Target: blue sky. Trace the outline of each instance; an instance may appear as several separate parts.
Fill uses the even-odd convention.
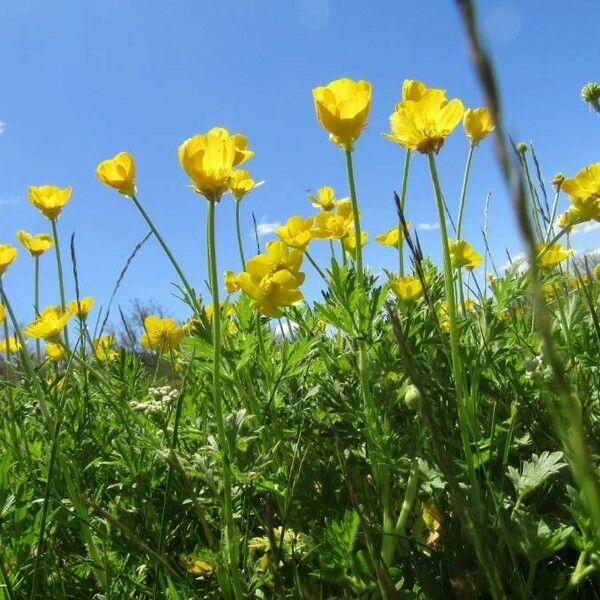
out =
[[[357,185],[364,226],[371,238],[394,224],[393,190],[398,187],[404,151],[382,137],[404,78],[420,79],[475,108],[483,102],[468,57],[462,26],[452,1],[232,0],[194,2],[190,0],[82,2],[78,0],[5,0],[0,6],[0,130],[0,241],[15,243],[15,230],[49,231],[48,223],[27,201],[27,186],[50,183],[74,187],[73,195],[58,223],[68,268],[68,238],[75,231],[81,291],[104,305],[133,246],[145,235],[146,227],[130,202],[99,183],[94,173],[97,162],[125,149],[137,158],[139,197],[159,227],[193,284],[205,293],[204,200],[191,192],[177,161],[177,147],[186,138],[217,125],[245,133],[257,155],[246,165],[265,185],[243,201],[243,228],[247,255],[253,252],[251,213],[264,225],[285,221],[289,215],[313,213],[305,192],[332,184],[341,196],[347,193],[343,156],[315,120],[311,89],[343,76],[372,81],[374,98],[368,126],[357,145],[355,155]],[[596,0],[580,0],[566,9],[562,0],[490,1],[478,2],[483,31],[498,68],[508,127],[515,140],[534,141],[547,182],[558,169],[570,175],[588,163],[600,160],[600,120],[579,100],[581,85],[599,77],[600,47],[597,42],[600,5]],[[505,247],[516,255],[521,245],[488,140],[475,153],[464,234],[480,251],[484,196],[492,192],[490,237],[497,264],[506,262]],[[132,298],[153,299],[178,318],[186,317],[186,309],[172,297],[175,274],[156,243],[149,241],[135,260],[116,298],[125,307]],[[468,143],[458,128],[439,155],[442,184],[450,208],[455,212]],[[423,157],[414,158],[406,208],[414,225],[434,223],[435,207]],[[23,322],[32,316],[32,262],[24,250],[4,277],[5,287]],[[218,208],[219,270],[239,268],[233,224],[233,200],[225,199]],[[42,257],[42,304],[57,304],[54,258],[50,253]],[[365,250],[366,261],[377,271],[396,265],[395,251],[369,243]],[[439,231],[422,229],[419,234],[425,252],[439,257]],[[600,246],[598,230],[573,236],[575,247],[584,250]],[[306,296],[318,294],[318,276],[307,266]],[[325,242],[310,250],[316,258],[328,256]]]

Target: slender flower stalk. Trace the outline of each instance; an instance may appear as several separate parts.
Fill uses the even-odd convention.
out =
[[[407,148],[406,152],[401,185],[400,203],[403,214],[405,207],[406,197],[408,178],[411,154],[411,150]],[[404,231],[403,231],[401,219],[399,217],[398,224],[398,243],[399,265],[399,276],[404,277]]]
[[[219,283],[217,275],[216,245],[215,238],[215,201],[208,200],[208,221],[207,225],[208,239],[209,277],[214,310],[212,322],[213,340],[213,399],[220,450],[222,455],[223,483],[223,509],[225,524],[225,543],[228,555],[229,571],[236,597],[244,598],[238,563],[238,547],[233,514],[231,468],[231,452],[224,425],[221,392],[220,365],[221,357],[221,316],[219,294]]]
[[[459,209],[458,213],[456,234],[457,240],[461,239],[462,224],[466,195],[468,181],[472,159],[475,147],[475,144],[470,144],[469,150],[467,156],[464,173],[460,198],[459,203]]]
[[[235,203],[235,220],[237,241],[239,254],[242,267],[242,271],[245,271],[245,262],[246,264],[244,253],[242,239],[241,235],[240,212],[240,202],[236,200]]]
[[[34,259],[34,310],[36,319],[39,314],[39,256],[35,256]],[[41,361],[41,343],[39,339],[36,339],[35,346],[36,344],[36,357],[39,364]]]
[[[51,219],[52,234],[54,239],[54,244],[57,267],[57,274],[58,278],[61,308],[62,312],[66,313],[66,306],[64,284],[63,270],[57,228],[56,223],[56,219]],[[64,329],[65,343],[67,350],[69,347],[69,337],[67,328]]]
[[[354,177],[352,154],[352,150],[346,148],[345,152],[347,172],[348,179],[353,212],[355,239],[359,241],[362,239],[361,234],[360,219]],[[362,277],[363,273],[362,252],[362,247],[360,243],[356,243],[356,268],[358,277],[359,285],[363,285]]]
[[[155,237],[159,243],[172,264],[180,279],[193,305],[193,309],[197,309],[196,302],[196,296],[193,289],[189,283],[177,261],[170,250],[168,246],[138,199],[136,194],[129,196],[152,231]]]

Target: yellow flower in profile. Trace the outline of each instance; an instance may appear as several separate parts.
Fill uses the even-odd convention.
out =
[[[237,202],[241,201],[245,195],[260,185],[260,183],[255,182],[247,170],[240,169],[232,172],[229,182],[229,189]]]
[[[356,236],[354,230],[349,230],[348,234],[342,239],[342,244],[345,251],[352,255],[354,255],[356,251]],[[365,231],[361,231],[361,248],[365,245],[368,239],[368,233]]]
[[[192,181],[194,190],[212,202],[218,202],[228,189],[237,152],[236,141],[233,137],[224,134],[221,128],[205,134],[200,134],[188,139],[181,144],[178,151],[180,164]]]
[[[462,102],[458,99],[447,100],[445,90],[420,87],[413,83],[411,93],[415,100],[407,99],[396,106],[396,110],[390,117],[390,123],[391,133],[384,136],[408,149],[424,153],[438,152],[447,137],[454,129],[462,118],[464,109]]]
[[[481,107],[474,109],[468,109],[464,112],[463,119],[463,126],[467,137],[469,138],[471,145],[475,146],[492,132],[495,128],[490,112],[486,107]]]
[[[96,174],[100,181],[106,185],[115,189],[122,194],[130,197],[135,195],[135,187],[136,167],[135,162],[131,154],[123,151],[118,153],[112,158],[103,161],[98,164],[96,170]]]
[[[311,239],[311,231],[314,222],[314,218],[303,219],[301,216],[296,215],[289,218],[287,222],[282,226],[277,228],[275,232],[288,246],[301,250],[305,250]]]
[[[1,324],[5,321],[6,315],[6,310],[4,306],[5,305],[0,304],[0,324]]]
[[[589,198],[591,197],[600,198],[600,162],[588,165],[581,170],[572,178],[565,178],[561,185],[561,190],[567,193],[572,200],[575,198]]]
[[[233,164],[234,167],[245,162],[254,156],[254,152],[248,149],[248,141],[246,136],[240,133],[234,134],[230,134],[227,129],[220,127],[214,127],[207,133],[224,139],[233,139],[235,146],[235,154]]]
[[[88,296],[80,299],[79,301],[75,300],[69,303],[67,307],[68,312],[75,316],[81,316],[81,318],[85,318],[91,310],[94,304],[94,299]]]
[[[114,337],[111,335],[106,335],[96,339],[93,341],[95,357],[100,361],[111,361],[115,360],[118,354],[114,348]]]
[[[57,362],[63,359],[65,352],[64,348],[61,344],[55,343],[46,343],[45,348],[46,354],[51,361]]]
[[[321,211],[315,216],[313,228],[311,232],[312,239],[341,239],[348,233],[350,228],[353,227],[353,212],[350,200],[340,200],[337,204],[335,211]]]
[[[28,187],[28,194],[30,202],[44,214],[49,220],[56,220],[64,207],[71,197],[72,191],[72,187],[62,188],[52,185],[38,186],[40,187],[32,186]]]
[[[326,211],[330,211],[334,209],[338,202],[335,197],[335,191],[333,187],[327,186],[322,186],[317,191],[316,195],[309,195],[309,199],[314,207]],[[347,201],[346,197],[340,201]]]
[[[50,342],[56,342],[60,341],[60,334],[67,324],[72,315],[70,312],[63,312],[60,307],[55,307],[51,306],[44,309],[38,317],[23,330],[24,335],[38,339],[43,339]]]
[[[392,278],[389,282],[390,287],[399,299],[409,302],[420,298],[423,294],[423,288],[420,279],[416,277],[409,276],[407,277]]]
[[[258,310],[267,316],[279,317],[282,313],[279,307],[293,305],[303,300],[303,296],[298,287],[304,282],[305,274],[299,271],[303,257],[302,253],[295,249],[290,249],[283,241],[271,241],[266,246],[266,253],[257,255],[246,262],[246,270],[237,276],[237,281],[240,287],[253,301]]]
[[[141,337],[140,344],[145,348],[158,351],[162,353],[168,353],[178,349],[184,336],[185,332],[183,328],[178,326],[175,320],[168,318],[161,318],[151,314],[144,319],[144,326],[145,332]]]
[[[391,228],[384,233],[376,236],[375,239],[379,244],[386,246],[390,246],[398,249],[399,241],[402,241],[404,237],[404,231],[397,226]],[[410,228],[410,222],[406,221],[407,228]]]
[[[9,244],[0,244],[0,277],[5,273],[8,268],[16,258],[17,254],[17,249],[13,246]]]
[[[330,140],[345,150],[351,150],[366,124],[371,104],[371,84],[366,81],[355,81],[347,78],[343,78],[331,82],[326,86],[313,88],[313,96],[317,117],[323,128],[330,133]]]
[[[470,244],[463,240],[458,240],[454,242],[449,239],[449,250],[451,257],[452,266],[456,268],[466,267],[470,269],[474,269],[482,264],[482,257],[474,250]]]
[[[15,353],[21,349],[21,345],[20,341],[13,336],[9,336],[8,338],[0,339],[0,352],[5,354],[10,353]]]
[[[563,261],[569,258],[573,251],[565,249],[559,242],[548,245],[547,247],[544,243],[539,243],[535,244],[535,251],[538,256],[537,259],[538,265],[543,268],[551,268],[556,266]]]
[[[24,230],[19,230],[16,234],[17,239],[24,248],[29,251],[32,257],[38,257],[54,245],[53,237],[48,234],[42,233],[33,235]]]
[[[224,281],[225,287],[228,293],[233,293],[238,292],[240,288],[237,282],[237,278],[233,271],[225,271],[224,276]]]

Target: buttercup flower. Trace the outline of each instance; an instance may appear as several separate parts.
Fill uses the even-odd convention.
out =
[[[399,299],[406,301],[412,301],[417,299],[423,295],[423,288],[420,279],[417,277],[406,277],[392,278],[389,282],[390,287]]]
[[[235,314],[235,309],[232,304],[228,304],[223,316],[227,322],[227,331],[231,334],[238,333],[238,328],[236,324],[232,319]],[[214,312],[214,307],[212,303],[205,307],[205,314],[208,319],[211,323],[213,318]],[[223,302],[221,305],[221,311],[223,315]]]
[[[379,244],[387,246],[391,246],[398,249],[399,241],[403,241],[403,231],[397,226],[390,228],[390,229],[384,233],[376,236],[375,239]],[[407,228],[411,227],[410,226],[410,222],[406,222]]]
[[[144,319],[144,326],[145,332],[141,337],[140,343],[145,348],[159,351],[162,353],[168,353],[178,349],[184,336],[184,329],[178,326],[174,319],[168,318],[161,318],[157,316],[151,315]]]
[[[13,336],[7,337],[9,338],[0,339],[0,353],[15,353],[20,350],[21,346],[20,341]]]
[[[72,191],[71,187],[61,189],[53,185],[38,186],[40,187],[30,186],[28,190],[29,201],[45,215],[49,220],[56,220],[64,207],[71,197]]]
[[[63,347],[61,344],[53,343],[47,343],[45,346],[46,356],[47,354],[48,358],[54,362],[60,361],[64,356],[65,352]]]
[[[337,205],[335,211],[322,211],[315,216],[313,228],[311,232],[312,239],[341,239],[348,233],[353,224],[353,212],[350,200],[340,200]]]
[[[0,277],[5,273],[7,269],[12,263],[16,259],[17,253],[17,249],[13,246],[9,244],[0,244]]]
[[[53,246],[54,242],[51,235],[42,233],[33,235],[24,230],[19,230],[16,234],[17,239],[24,248],[30,252],[31,256],[37,257]]]
[[[228,293],[234,293],[240,290],[239,286],[237,282],[236,276],[233,271],[226,271],[224,274],[224,281],[225,287]]]
[[[67,307],[68,312],[75,316],[81,315],[82,318],[84,318],[88,315],[92,308],[94,304],[94,299],[91,297],[83,297],[79,301],[75,300],[69,303]]]
[[[333,210],[338,202],[335,197],[334,187],[326,186],[318,188],[316,196],[309,195],[309,199],[314,207],[319,208],[325,211],[329,211]],[[339,201],[346,201],[347,197]]]
[[[560,243],[554,243],[548,246],[543,243],[537,243],[535,246],[535,251],[538,256],[537,261],[540,267],[545,268],[552,268],[570,257],[573,251],[565,249]]]
[[[408,149],[423,153],[438,152],[447,137],[454,129],[461,119],[464,109],[462,102],[458,99],[447,100],[445,90],[424,88],[413,83],[410,96],[418,99],[413,100],[408,99],[397,105],[395,111],[390,117],[391,133],[384,136]]]
[[[344,250],[352,255],[356,252],[356,238],[354,230],[349,230],[348,234],[342,239],[342,243]],[[368,237],[368,233],[365,231],[361,231],[361,248],[366,244]]]
[[[568,210],[563,213],[557,218],[557,224],[561,229],[565,229],[573,227],[573,217],[570,210]]]
[[[579,223],[593,219],[600,221],[600,163],[595,163],[587,166],[581,170],[572,178],[565,178],[561,185],[561,189],[569,195],[572,204],[571,213],[574,222]]]
[[[236,166],[245,162],[254,156],[254,152],[248,149],[248,141],[246,136],[240,133],[230,135],[227,129],[220,127],[214,127],[207,133],[224,139],[229,138],[233,140],[235,145],[235,153],[233,166]]]
[[[196,192],[206,197],[209,201],[218,202],[228,189],[234,166],[239,153],[251,152],[237,149],[240,142],[236,140],[235,136],[229,136],[223,128],[215,128],[206,134],[199,134],[183,142],[179,148],[179,160],[182,167],[191,179]],[[240,162],[245,159],[241,156]]]
[[[118,354],[113,348],[114,344],[114,337],[111,335],[106,335],[101,337],[94,340],[94,350],[96,358],[101,361],[111,361],[115,360]]]
[[[314,221],[313,217],[305,220],[300,216],[296,215],[289,218],[287,222],[282,226],[276,229],[275,233],[289,246],[301,250],[305,250],[311,239],[311,231]]]
[[[470,244],[463,240],[458,240],[454,242],[449,239],[449,250],[453,267],[458,268],[466,267],[470,269],[474,269],[482,264],[482,257],[474,250]]]
[[[366,81],[356,81],[345,78],[330,82],[327,86],[313,88],[313,96],[317,117],[323,128],[329,132],[331,141],[346,150],[351,150],[366,124],[370,109],[371,101],[371,84]]]
[[[255,182],[251,177],[249,171],[241,169],[232,172],[229,182],[229,189],[233,195],[236,201],[240,202],[245,195],[260,185]]]
[[[70,312],[63,313],[60,307],[55,307],[51,306],[44,309],[38,317],[23,330],[24,335],[38,339],[43,339],[50,342],[56,342],[60,341],[60,334],[67,324],[72,315]]]
[[[120,152],[112,158],[103,161],[98,164],[96,170],[96,174],[102,183],[117,190],[121,194],[132,197],[135,193],[135,185],[136,169],[135,162],[131,154],[127,152]]]
[[[489,110],[485,107],[481,107],[474,109],[468,109],[464,112],[463,119],[463,125],[466,135],[469,139],[472,145],[476,145],[491,133],[495,128]]]

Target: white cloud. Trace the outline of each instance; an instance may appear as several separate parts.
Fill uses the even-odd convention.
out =
[[[281,222],[263,222],[258,224],[257,223],[256,232],[260,238],[274,233],[277,228],[281,226]],[[250,236],[254,239],[256,234],[252,231]]]
[[[526,256],[526,252],[521,252],[513,256],[511,256],[511,260],[507,260],[500,268],[501,271],[505,271],[516,264],[518,264],[522,267],[526,267],[527,263]]]
[[[20,198],[18,197],[0,197],[0,205],[9,205],[16,204],[20,202]]]
[[[1,119],[0,121],[0,134],[4,133],[6,129],[6,124]]]
[[[280,320],[277,324],[275,328],[275,335],[279,338],[284,338],[294,334],[299,328],[299,324],[297,322],[286,319],[287,320]]]
[[[600,222],[594,221],[590,221],[575,227],[572,233],[573,235],[586,234],[596,230],[600,229]]]
[[[416,227],[417,230],[422,231],[428,231],[437,230],[441,227],[440,226],[438,222],[435,222],[431,223],[419,223]]]

